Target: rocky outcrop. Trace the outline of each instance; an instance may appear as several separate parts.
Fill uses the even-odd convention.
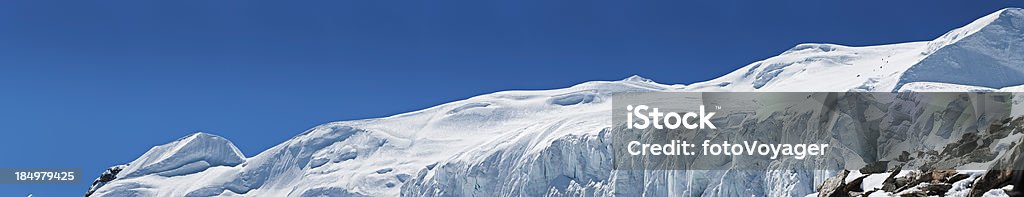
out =
[[[960,140],[949,144],[940,152],[921,152],[916,154],[933,159],[926,161],[931,162],[917,169],[903,169],[901,164],[911,160],[903,161],[897,160],[895,169],[887,171],[888,175],[878,190],[871,190],[859,192],[849,186],[862,184],[861,181],[866,175],[851,180],[848,172],[844,171],[826,180],[819,188],[819,196],[864,196],[876,192],[885,192],[892,195],[909,196],[944,196],[956,191],[957,184],[966,187],[966,191],[957,194],[968,196],[982,196],[991,195],[994,191],[999,195],[1017,195],[1024,194],[1020,191],[1024,186],[1022,169],[1024,169],[1024,149],[1020,145],[1024,139],[1018,139],[1008,144],[1004,142],[1011,135],[1018,135],[1024,132],[1024,117],[1018,117],[1012,120],[1008,119],[991,126],[987,132],[965,134]],[[950,164],[949,159],[956,161],[968,162],[975,161],[991,161],[995,163],[989,170],[975,173],[942,168],[936,169],[936,167]],[[872,174],[886,173],[877,170],[884,170],[883,163],[889,162],[875,162],[860,170],[861,173]],[[994,154],[991,147],[996,147],[1001,154]],[[906,157],[912,153],[905,153],[900,157]],[[904,170],[910,171],[897,177]],[[850,180],[846,183],[839,180]],[[1014,190],[1004,190],[1011,187]],[[996,144],[1000,141],[1004,143]]]
[[[819,192],[818,197],[826,197],[843,196],[847,196],[846,192],[842,191],[847,185],[845,181],[846,177],[849,175],[849,171],[845,170],[842,170],[835,176],[827,179],[823,184],[817,188]]]
[[[116,179],[118,174],[125,168],[129,165],[126,164],[124,165],[118,165],[110,167],[103,172],[98,178],[94,180],[89,189],[85,195],[87,197],[93,194],[94,192],[107,183]]]

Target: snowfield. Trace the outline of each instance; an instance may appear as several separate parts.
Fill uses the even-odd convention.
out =
[[[793,162],[773,163],[770,171],[650,171],[642,174],[612,171],[611,137],[611,94],[629,92],[842,92],[853,91],[876,92],[973,92],[1024,91],[1024,9],[1010,8],[995,12],[931,41],[857,47],[828,44],[800,44],[777,56],[753,63],[716,79],[688,85],[666,85],[636,76],[619,81],[592,81],[561,89],[534,91],[506,91],[482,95],[421,110],[383,118],[335,122],[317,126],[254,156],[246,157],[228,140],[211,134],[197,133],[151,149],[119,170],[113,180],[99,181],[91,196],[470,196],[588,196],[633,195],[672,196],[689,195],[728,196],[800,196],[817,194],[819,186],[840,172],[811,170]],[[862,189],[879,189],[889,173],[864,175]],[[957,182],[951,192],[963,191],[970,184]],[[1007,195],[1001,190],[992,190],[991,195]],[[982,175],[976,173],[967,178],[973,181]],[[1010,140],[1000,146],[1013,146]],[[1012,135],[1018,143],[1021,135]],[[1024,110],[1013,110],[1018,116]]]

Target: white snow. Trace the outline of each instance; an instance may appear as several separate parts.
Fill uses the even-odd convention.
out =
[[[926,46],[926,42],[907,43],[876,46],[854,47],[831,44],[801,44],[777,56],[753,63],[716,79],[689,85],[686,89],[690,91],[742,91],[791,92],[838,91],[890,91],[895,89],[899,76],[906,70],[915,63],[926,57],[920,53]]]
[[[914,82],[903,85],[897,92],[994,92],[999,90],[990,88],[966,85],[953,84],[932,82]]]
[[[320,125],[252,157],[245,158],[228,140],[210,134],[198,133],[152,149],[134,161],[113,181],[100,188],[94,196],[391,196],[405,195],[506,196],[643,194],[656,196],[694,194],[791,196],[812,194],[814,187],[836,172],[807,170],[804,163],[780,163],[763,178],[765,172],[745,171],[651,171],[639,173],[613,171],[607,133],[611,120],[611,94],[627,92],[743,91],[785,92],[906,91],[1024,91],[1024,41],[1022,9],[1005,9],[992,14],[932,41],[856,47],[827,44],[801,44],[777,56],[753,63],[716,79],[689,85],[665,85],[637,76],[618,81],[595,81],[555,90],[496,92],[384,118],[336,122]],[[869,175],[862,187],[879,188],[887,173]],[[857,150],[841,147],[836,150],[856,154]],[[621,185],[642,185],[638,189]]]
[[[966,174],[970,176],[967,178],[953,183],[951,189],[944,195],[956,197],[959,196],[965,197],[968,196],[971,189],[970,186],[974,185],[974,181],[984,174],[984,171],[974,170],[964,170],[959,172],[959,174]]]
[[[1024,84],[1024,58],[1019,54],[1024,54],[1024,10],[1017,8],[1007,8],[983,17],[961,28],[952,31],[932,41],[915,42],[875,46],[854,47],[831,44],[800,44],[777,56],[753,63],[716,79],[689,85],[686,89],[690,91],[763,91],[780,92],[855,91],[887,92],[900,90],[904,85],[916,82],[928,82],[932,85],[949,84],[997,89],[1009,86]]]
[[[221,137],[204,133],[196,133],[168,144],[154,147],[138,159],[132,162],[121,172],[119,177],[125,177],[127,178],[151,174],[160,174],[163,176],[172,176],[189,174],[201,171],[212,166],[232,166],[243,162],[245,157],[241,153],[232,143]]]
[[[1024,84],[1024,58],[1019,54],[1024,54],[1024,9],[1004,9],[981,18],[962,28],[953,31],[928,43],[928,49],[922,52],[926,57],[908,69],[900,79],[900,85],[912,82],[936,82],[994,88],[1002,88]]]

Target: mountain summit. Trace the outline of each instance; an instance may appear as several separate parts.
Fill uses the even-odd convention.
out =
[[[555,90],[497,92],[385,118],[335,122],[320,125],[252,157],[244,157],[229,141],[214,135],[198,133],[152,149],[130,163],[113,167],[94,184],[93,196],[480,196],[512,196],[573,195],[604,196],[619,193],[658,195],[685,192],[720,195],[801,196],[813,193],[830,177],[841,173],[798,170],[757,175],[748,180],[725,176],[711,176],[691,182],[671,182],[672,173],[655,172],[632,183],[617,182],[617,172],[612,169],[609,137],[612,94],[624,92],[755,91],[773,92],[814,91],[985,91],[1020,90],[1024,81],[1024,17],[1021,9],[1008,7],[930,41],[859,47],[831,44],[800,44],[776,56],[752,63],[717,79],[688,85],[665,85],[637,76],[618,81],[595,81]]]
[[[690,85],[688,91],[868,91],[881,92],[898,91],[904,88],[964,85],[995,89],[1024,84],[1024,51],[1024,10],[1017,8],[1007,8],[983,17],[963,27],[951,31],[931,41],[857,47],[832,44],[800,44],[777,56],[753,63],[717,79]]]
[[[921,53],[927,56],[909,68],[900,78],[898,86],[916,82],[932,82],[978,86],[992,88],[1000,88],[1017,85],[1024,84],[1024,55],[1024,22],[1024,9],[1016,8],[1007,8],[983,17],[964,27],[952,31],[928,43],[927,50]]]

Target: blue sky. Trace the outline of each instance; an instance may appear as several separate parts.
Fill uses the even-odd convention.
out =
[[[500,90],[560,88],[590,80],[615,80],[638,74],[662,83],[689,83],[711,79],[754,61],[775,55],[799,43],[824,42],[851,45],[868,45],[928,40],[1003,7],[1024,7],[1024,2],[1006,0],[940,1],[702,0],[663,0],[641,1],[601,0],[554,0],[488,1],[471,0],[413,1],[314,1],[292,2],[244,1],[31,1],[0,1],[0,129],[4,142],[0,144],[0,167],[55,167],[82,168],[85,181],[75,185],[0,185],[0,196],[76,196],[84,193],[92,179],[108,166],[130,162],[154,145],[162,144],[199,130],[230,138],[249,157],[316,125],[331,121],[383,117]]]

